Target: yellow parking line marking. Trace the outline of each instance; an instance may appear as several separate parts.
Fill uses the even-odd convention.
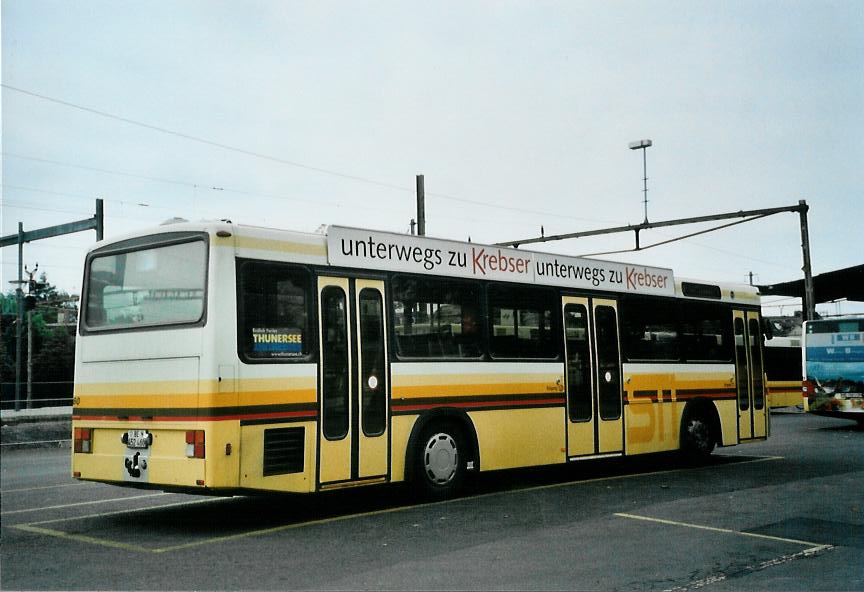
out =
[[[219,501],[232,498],[210,498],[140,508],[95,514],[77,517],[56,519],[43,521],[20,525],[12,525],[11,528],[31,533],[78,541],[96,545],[144,553],[154,553],[159,550],[116,541],[109,539],[102,539],[95,537],[70,533],[54,529],[44,528],[40,525],[99,517],[133,513],[149,510],[197,504],[205,502]]]
[[[150,506],[138,508],[99,513],[72,517],[53,519],[27,523],[26,526],[32,526],[49,524],[61,522],[68,522],[93,518],[99,518],[125,514],[137,513],[150,510],[154,510],[211,502],[216,502],[231,499],[233,498],[208,498],[202,499]]]
[[[738,535],[769,540],[803,545],[815,548],[820,547],[831,546],[809,541],[752,533],[702,525],[656,518],[624,513],[614,513],[615,516],[670,525]]]
[[[529,492],[568,486],[594,483],[599,482],[626,479],[647,476],[654,476],[679,472],[693,469],[691,466],[684,468],[668,469],[644,473],[620,475],[575,481],[571,481],[505,491],[503,492],[495,492],[473,496],[469,499],[477,499],[489,496],[508,494],[514,492]],[[771,456],[742,461],[727,465],[721,465],[717,467],[724,466],[738,466],[751,463],[779,460],[785,458],[780,456]],[[445,503],[458,500],[448,500],[444,502],[435,502],[438,503]]]
[[[82,506],[131,500],[154,497],[166,495],[176,495],[174,494],[169,494],[161,493],[119,498],[114,498],[103,500],[99,500],[43,507],[8,511],[4,512],[0,512],[0,516],[4,516],[11,515],[34,512]]]
[[[167,504],[114,512],[102,513],[78,517],[56,519],[12,526],[12,528],[63,538],[67,538],[104,546],[114,547],[148,553],[162,553],[244,538],[259,536],[300,528],[381,515],[420,508],[482,499],[487,497],[508,495],[516,493],[529,492],[608,481],[667,474],[693,469],[688,467],[634,474],[618,475],[584,480],[564,482],[483,494],[462,498],[383,509],[284,525],[218,537],[214,537],[182,544],[156,548],[148,548],[82,535],[72,535],[58,530],[38,528],[37,525],[92,518],[193,504],[230,498],[217,498]],[[785,458],[780,456],[757,458],[723,466],[736,466],[744,464],[777,460]],[[118,499],[133,499],[153,496],[138,496]]]
[[[16,525],[13,528],[28,532],[72,540],[131,551],[142,552],[147,552],[151,550],[140,546],[83,535],[66,533],[62,531],[38,527],[30,525]]]
[[[358,513],[274,527],[197,541],[180,545],[154,549],[153,552],[159,553],[188,548],[247,537],[258,536],[308,526],[312,526],[330,523],[342,520],[348,520],[385,514],[400,511],[405,511],[423,507],[431,507],[463,501],[480,499],[488,497],[506,495],[514,493],[528,492],[614,480],[679,472],[687,469],[680,468],[652,472],[599,478],[565,482],[477,495],[466,498],[459,498],[435,502],[402,506],[369,512]],[[736,463],[735,466],[748,463],[782,459],[782,457],[764,457]]]
[[[264,535],[309,526],[321,525],[344,520],[349,520],[386,514],[401,511],[406,511],[422,507],[433,507],[441,505],[480,499],[493,496],[508,495],[514,493],[528,492],[614,480],[679,472],[687,469],[679,468],[645,473],[607,477],[551,484],[472,496],[468,498],[459,498],[435,502],[402,506],[369,512],[364,512],[304,522],[285,525],[219,537],[211,538],[184,544],[154,549],[153,553],[160,553],[190,548],[237,539]],[[741,462],[736,465],[782,459],[783,457],[776,456],[772,457],[764,457]]]
[[[425,504],[415,504],[415,505],[399,507],[327,518],[304,522],[284,525],[218,537],[177,545],[153,549],[154,554],[185,549],[215,543],[238,539],[265,535],[299,528],[327,524],[339,521],[387,514],[417,508]],[[457,500],[449,500],[425,505],[430,506],[446,503]]]

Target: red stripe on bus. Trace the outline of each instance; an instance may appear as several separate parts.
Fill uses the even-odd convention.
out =
[[[176,422],[184,421],[189,422],[214,421],[254,419],[273,419],[297,417],[305,417],[311,419],[316,419],[318,415],[316,411],[297,411],[293,412],[282,412],[251,414],[242,414],[219,416],[124,416],[105,416],[94,415],[92,416],[86,415],[73,415],[73,419],[77,421],[134,421],[139,422],[143,421]]]

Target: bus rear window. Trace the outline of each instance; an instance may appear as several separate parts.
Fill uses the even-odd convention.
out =
[[[206,243],[201,240],[95,256],[91,259],[87,276],[85,322],[87,329],[126,329],[195,323],[203,318],[207,260]]]

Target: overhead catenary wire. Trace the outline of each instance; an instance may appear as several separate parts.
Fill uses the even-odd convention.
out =
[[[77,193],[54,191],[24,186],[5,184],[0,184],[0,187],[24,191],[40,193],[57,196],[91,201],[100,198],[95,195],[88,195]],[[104,203],[112,203],[127,206],[135,206],[162,209],[175,209],[167,206],[160,206],[148,203],[121,200],[117,199],[108,199],[102,198]],[[11,205],[14,203],[7,200],[1,200]],[[80,211],[71,212],[65,211],[67,213],[80,213]],[[18,207],[29,207],[19,204]],[[30,209],[36,209],[34,206]]]
[[[173,179],[169,179],[66,162],[29,156],[11,152],[3,151],[3,156],[33,161],[41,163],[87,170],[101,173],[176,185],[196,189],[217,189],[209,183],[198,183]],[[229,187],[218,187],[219,191],[269,199],[293,201],[318,205],[329,205],[333,207],[350,207],[351,204],[315,199],[301,198],[269,193],[256,192]],[[521,208],[499,207],[493,204],[489,204],[453,197],[444,198],[463,201],[486,207],[490,207],[523,213],[529,213],[537,215],[552,215],[551,213]],[[464,215],[454,216],[446,214],[439,214],[440,217],[463,221],[468,221],[499,226],[503,223],[510,223],[501,220],[485,219],[477,218]],[[363,206],[364,210],[380,211],[391,213],[392,209],[370,206]],[[34,188],[16,187],[23,190],[29,190],[61,195],[61,192],[53,192]],[[79,194],[63,193],[71,197],[92,199],[92,197]],[[141,205],[131,202],[105,199],[106,202],[122,203],[132,205]],[[587,220],[562,214],[556,217],[580,220]],[[151,204],[147,204],[151,207],[158,207]],[[433,196],[438,194],[427,193]]]
[[[309,165],[256,151],[235,146],[121,116],[17,87],[2,82],[2,87],[22,94],[96,115],[203,144],[261,159],[328,175],[400,191],[413,193],[415,188],[377,180],[357,175],[341,172],[326,168]],[[483,207],[564,218],[582,221],[606,223],[610,221],[565,215],[559,212],[542,211],[474,200],[437,192],[427,192],[427,195]]]
[[[104,173],[169,183],[190,187],[201,187],[190,182],[171,180],[79,165],[52,160],[31,157],[12,153],[2,152],[3,155],[52,164],[86,169]],[[786,268],[782,265],[698,242],[690,241],[694,245],[707,249],[777,267]],[[31,191],[53,195],[70,197],[78,199],[94,199],[90,195],[52,191],[29,187],[4,184],[1,186],[26,191]],[[279,199],[301,201],[313,201],[272,194],[265,194],[229,188],[219,188],[223,191],[272,199]],[[80,214],[85,212],[78,210],[73,211],[56,208],[45,208],[23,205],[5,200],[6,205],[13,208],[62,213]],[[115,199],[105,199],[106,202],[132,206],[145,206],[149,208],[177,211],[177,207],[169,207]],[[441,217],[446,218],[500,225],[502,222],[463,216],[450,216],[442,213]],[[623,249],[582,255],[588,257],[631,252],[636,252],[636,249]],[[684,240],[687,236],[646,246],[638,250],[643,250],[678,240]],[[112,214],[105,217],[121,219],[140,219],[140,216],[128,216]],[[332,205],[336,207],[341,207],[340,203],[326,203],[323,205]],[[321,202],[314,201],[317,205],[321,205]],[[383,210],[382,208],[366,208]]]
[[[89,213],[81,210],[72,210],[56,208],[38,207],[26,205],[21,205],[15,202],[5,200],[4,205],[11,209],[20,209],[45,212],[84,215]],[[142,216],[138,216],[111,214],[104,214],[105,218],[137,220],[141,220]],[[164,219],[164,216],[161,217],[151,216],[147,218],[156,221]]]
[[[79,265],[54,264],[50,263],[44,264],[40,261],[40,269],[44,267],[45,268],[72,269],[80,270],[83,268]],[[10,267],[17,267],[17,261],[1,261],[0,265]],[[83,254],[82,259],[83,261]]]
[[[399,185],[332,169],[310,165],[296,161],[220,142],[122,116],[18,87],[5,83],[0,83],[0,87],[28,96],[91,114],[202,144],[260,159],[315,172],[404,192],[414,192],[414,187]],[[553,212],[523,208],[479,201],[437,192],[427,192],[426,194],[444,199],[472,205],[535,215],[592,222],[611,222],[606,220],[601,220],[567,215],[560,212]],[[70,166],[113,174],[123,174],[127,176],[201,188],[205,187],[216,189],[205,184],[196,184],[108,170],[29,157],[4,152],[5,155]],[[739,257],[771,265],[777,264],[710,246],[693,243],[706,248],[726,253]],[[225,191],[232,191],[239,194],[303,201],[311,201],[298,198],[289,198],[224,188]],[[703,231],[642,247],[640,251],[691,237],[710,231]],[[591,254],[586,256],[604,255],[631,252],[635,249],[625,249]],[[341,204],[331,202],[327,204],[342,208]],[[321,205],[321,200],[314,200],[315,205]],[[478,222],[491,222],[487,220],[472,220]],[[461,215],[460,220],[470,220]],[[365,209],[377,209],[366,206]]]
[[[763,301],[761,305],[766,306],[774,305],[778,303],[786,302],[791,301],[800,301],[802,297],[798,296],[789,297],[768,301]]]
[[[732,222],[687,234],[637,248],[624,249],[618,250],[584,254],[579,256],[586,257],[591,257],[642,251],[656,247],[691,238],[695,236],[701,235],[762,218],[767,217],[767,213]],[[700,246],[716,250],[761,263],[785,268],[785,266],[745,255],[723,250],[716,247],[711,247],[697,243],[693,243]]]
[[[246,155],[282,164],[316,172],[401,191],[414,191],[411,187],[400,186],[363,177],[305,164],[255,151],[242,148],[143,122],[120,116],[103,111],[16,87],[2,82],[1,87],[43,100],[129,124],[203,144]]]
[[[221,191],[271,199],[280,199],[310,203],[317,205],[329,205],[333,207],[344,207],[340,203],[267,194],[263,194],[227,188],[220,188]],[[1,184],[2,187],[24,191],[29,191],[62,197],[91,200],[96,198],[92,196],[67,192],[52,191],[29,187],[5,184]],[[78,214],[87,214],[82,210],[75,210],[33,206],[24,204],[6,199],[2,202],[10,208],[59,213]],[[175,206],[160,206],[155,204],[113,199],[103,199],[104,202],[133,207],[145,207],[149,209],[158,209],[165,210],[180,214],[190,213],[184,210],[180,210]],[[497,226],[507,222],[487,220],[465,216],[453,216],[442,213],[441,218],[455,219],[480,223],[493,224]],[[140,219],[140,216],[128,216],[113,214],[105,214],[108,218],[131,219]],[[369,210],[387,212],[391,211],[384,208],[364,207],[364,210]]]

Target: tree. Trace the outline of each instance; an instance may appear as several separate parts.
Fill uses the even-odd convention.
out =
[[[35,297],[36,304],[31,317],[33,374],[32,378],[34,399],[50,399],[71,398],[74,372],[74,343],[75,327],[58,324],[59,311],[63,309],[75,311],[77,299],[48,282],[47,274],[43,272],[37,281],[25,286],[25,290]],[[4,407],[8,407],[14,399],[16,367],[17,297],[13,289],[6,294],[0,294],[0,308],[2,331],[0,338],[0,377],[3,383],[2,396]],[[25,314],[22,343],[22,385],[27,383],[27,322]],[[27,395],[22,388],[22,398]]]
[[[70,335],[66,327],[55,327],[44,336],[40,349],[34,356],[33,361],[34,382],[38,381],[39,388],[34,387],[34,398],[45,399],[63,399],[72,397],[74,370],[74,332]]]

